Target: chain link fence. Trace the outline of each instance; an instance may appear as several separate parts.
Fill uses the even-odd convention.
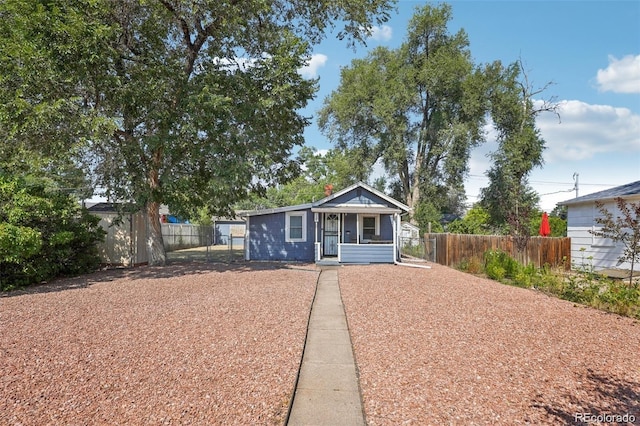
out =
[[[177,224],[163,223],[161,226],[165,250],[168,252],[185,249],[210,245],[213,237],[213,227],[204,225],[182,224]]]
[[[433,262],[435,261],[436,246],[436,242],[435,238],[427,239],[416,237],[400,237],[400,248],[402,256],[422,259]]]

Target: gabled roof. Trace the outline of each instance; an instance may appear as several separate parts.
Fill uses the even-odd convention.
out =
[[[401,227],[403,228],[407,228],[417,230],[421,229],[419,227],[409,222],[403,221],[401,223]]]
[[[376,195],[394,206],[399,210],[408,212],[411,208],[362,182],[359,182],[315,202],[311,203],[267,209],[250,211],[239,212],[238,214],[243,217],[271,214],[310,209],[334,208],[337,207],[329,202],[355,189],[360,188],[364,189]],[[376,212],[385,212],[389,210],[388,206],[383,208],[379,209]],[[375,209],[369,209],[366,211],[372,211]]]
[[[640,196],[640,180],[623,185],[605,190],[557,203],[560,205],[569,205],[600,200],[610,200],[618,197],[633,196]]]
[[[330,204],[329,202],[355,189],[360,188],[364,189],[370,192],[386,201],[391,204],[395,206],[399,209],[407,212],[411,209],[408,206],[392,198],[370,186],[361,181],[344,189],[326,197],[314,203],[313,202],[313,207],[320,207],[324,205]]]

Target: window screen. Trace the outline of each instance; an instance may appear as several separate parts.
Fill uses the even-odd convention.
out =
[[[373,235],[377,234],[376,233],[376,228],[375,226],[376,222],[375,217],[364,217],[363,220],[363,238],[366,239],[372,239]]]
[[[289,239],[302,239],[303,233],[303,229],[302,216],[293,216],[293,215],[289,217]]]

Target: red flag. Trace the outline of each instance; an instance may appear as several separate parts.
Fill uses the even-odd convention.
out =
[[[539,230],[539,235],[545,237],[551,235],[551,232],[548,215],[545,211],[542,216],[542,218]]]

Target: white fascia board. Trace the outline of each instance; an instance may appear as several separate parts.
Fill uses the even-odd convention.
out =
[[[401,213],[401,210],[382,206],[349,205],[345,205],[344,207],[315,207],[311,209],[312,212],[316,213],[346,213],[369,214],[384,214]]]
[[[298,211],[307,210],[312,207],[312,202],[307,204],[281,207],[277,208],[258,210],[250,211],[246,211],[242,213],[242,217],[246,217],[264,215],[280,213],[292,211]]]
[[[330,201],[359,187],[360,187],[368,191],[390,203],[396,206],[401,210],[408,212],[412,210],[408,206],[392,198],[372,187],[368,185],[363,182],[359,182],[337,192],[314,203],[313,204],[314,207],[318,207]]]

